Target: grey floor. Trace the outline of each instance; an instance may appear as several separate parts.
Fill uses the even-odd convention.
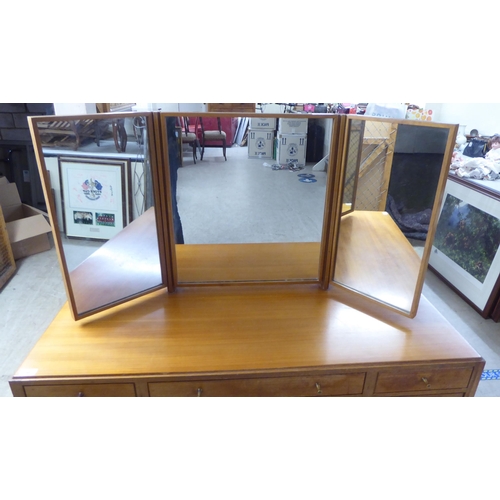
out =
[[[179,173],[178,203],[187,243],[278,241],[317,241],[320,237],[326,174],[307,165],[302,172],[271,169],[272,160],[246,158],[246,148],[232,148],[228,152],[228,162],[224,161],[218,149],[206,151],[205,160],[194,165],[188,154]],[[66,301],[66,297],[55,249],[18,260],[16,273],[0,292],[0,397],[12,397],[8,381]],[[433,274],[427,271],[423,294],[463,336],[486,361],[486,369],[500,369],[500,324],[484,319]],[[481,381],[476,396],[491,397],[500,395],[500,381]],[[314,173],[317,183],[300,183],[297,173]],[[91,245],[79,248],[83,256],[95,246]],[[192,189],[195,182],[197,189]]]

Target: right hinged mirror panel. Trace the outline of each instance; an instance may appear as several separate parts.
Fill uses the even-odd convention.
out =
[[[336,286],[341,286],[410,317],[416,314],[425,276],[440,205],[455,142],[458,126],[436,123],[385,119],[370,117],[348,116],[345,122],[344,147],[336,189],[343,202],[337,204],[335,246],[332,256],[332,280]]]

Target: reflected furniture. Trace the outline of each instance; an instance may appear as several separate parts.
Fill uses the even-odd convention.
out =
[[[227,142],[227,136],[226,132],[222,130],[221,125],[221,120],[218,116],[216,120],[217,124],[217,128],[212,129],[208,128],[207,124],[204,125],[203,118],[200,116],[199,121],[201,129],[201,160],[203,160],[204,152],[206,147],[222,147],[224,157],[227,162],[226,152]]]
[[[40,124],[40,135],[43,147],[68,147],[76,151],[86,139],[90,139],[95,140],[96,136],[95,125],[94,120],[88,119],[86,120],[78,120],[74,121],[66,120],[61,120]]]
[[[427,300],[423,299],[417,317],[413,320],[363,302],[336,287],[324,292],[314,285],[282,285],[275,286],[255,285],[200,287],[186,287],[172,295],[163,290],[78,322],[74,322],[68,306],[64,306],[10,381],[14,396],[219,396],[474,396],[485,362]]]
[[[192,149],[193,161],[196,165],[197,151],[197,147],[199,147],[199,144],[196,132],[190,132],[190,121],[188,117],[180,117],[180,124],[182,140],[182,144],[188,144]],[[196,131],[196,123],[194,127]],[[181,156],[182,159],[182,153]]]
[[[54,148],[67,147],[76,151],[87,141],[93,141],[100,147],[100,141],[108,137],[113,137],[116,149],[120,153],[126,151],[127,137],[123,119],[116,119],[109,122],[89,119],[75,121],[67,120],[53,121],[47,125],[43,124],[40,125],[40,134],[43,146]],[[108,131],[111,126],[111,135]]]
[[[226,133],[226,145],[229,149],[234,143],[234,139],[237,131],[238,125],[238,118],[234,117],[223,116],[219,116],[220,122],[221,130]],[[206,114],[203,117],[205,129],[218,130],[218,125],[217,116]],[[199,140],[201,144],[201,129],[198,118],[196,132],[198,136],[198,140]],[[193,126],[191,123],[190,127],[190,131],[193,131]]]

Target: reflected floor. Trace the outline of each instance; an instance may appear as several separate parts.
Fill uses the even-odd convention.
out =
[[[183,227],[185,243],[195,244],[218,243],[299,242],[321,241],[326,180],[326,172],[313,170],[314,163],[307,164],[303,170],[295,172],[288,170],[274,170],[270,167],[275,163],[272,159],[248,159],[247,148],[235,146],[227,150],[227,161],[225,161],[220,148],[206,149],[203,161],[198,158],[195,165],[189,151],[185,152],[183,168],[179,168],[177,198],[179,211]],[[299,174],[312,174],[317,182],[309,183],[300,182]]]

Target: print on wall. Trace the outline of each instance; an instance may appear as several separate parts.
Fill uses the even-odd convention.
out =
[[[449,179],[447,183],[432,249],[429,264],[462,294],[481,310],[484,309],[491,293],[496,284],[500,270],[500,212],[498,200]]]
[[[59,163],[62,197],[64,228],[67,237],[99,239],[100,240],[108,240],[120,232],[127,223],[126,209],[129,197],[126,188],[130,183],[126,182],[126,176],[129,171],[126,161],[61,157]]]

